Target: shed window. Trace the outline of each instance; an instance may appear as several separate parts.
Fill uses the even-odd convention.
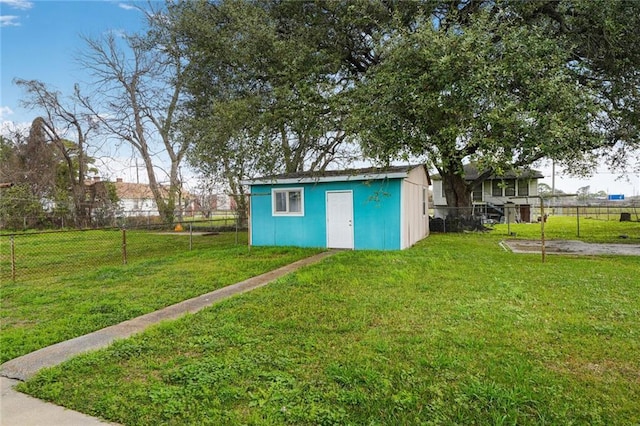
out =
[[[303,200],[303,188],[290,188],[292,189],[272,190],[273,208],[273,215],[291,215],[302,216],[304,215]]]

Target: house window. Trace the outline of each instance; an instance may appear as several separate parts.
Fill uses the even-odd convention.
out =
[[[472,200],[476,202],[481,202],[482,200],[483,184],[481,183],[474,187],[473,189],[472,196]]]
[[[518,196],[529,196],[529,184],[528,180],[519,180],[518,183]]]
[[[304,215],[303,192],[303,188],[289,188],[291,189],[272,190],[273,209],[273,215],[285,215],[302,216]]]
[[[426,216],[427,194],[427,189],[423,187],[422,190],[422,215],[425,216]]]
[[[502,182],[499,180],[493,180],[492,183],[492,196],[497,197],[501,197],[502,195]]]
[[[505,183],[505,196],[509,197],[510,196],[515,196],[516,194],[516,181],[512,179],[510,180],[506,180]]]

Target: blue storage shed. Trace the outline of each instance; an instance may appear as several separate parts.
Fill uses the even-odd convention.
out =
[[[428,197],[429,175],[424,165],[316,172],[283,174],[244,181],[250,188],[249,241],[253,246],[289,246],[376,250],[395,250],[407,248],[428,235]]]

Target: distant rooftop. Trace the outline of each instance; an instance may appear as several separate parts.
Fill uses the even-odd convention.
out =
[[[545,177],[540,171],[525,167],[526,168],[521,168],[515,171],[509,171],[501,175],[493,174],[486,179],[527,179],[525,178],[534,179],[538,178],[540,179]],[[478,178],[481,173],[476,164],[472,163],[463,165],[465,180],[472,181]],[[432,180],[442,180],[441,175],[437,174],[432,176]]]

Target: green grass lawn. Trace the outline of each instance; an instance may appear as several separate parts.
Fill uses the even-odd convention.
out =
[[[43,371],[19,389],[55,403],[126,425],[245,424],[350,424],[354,425],[425,424],[546,424],[631,425],[640,423],[640,259],[631,257],[593,257],[549,256],[544,265],[537,255],[519,255],[504,251],[498,244],[503,234],[434,235],[403,252],[343,252],[253,292],[244,294],[182,319],[161,324],[136,337],[118,342],[105,350],[78,357],[58,367]]]
[[[240,235],[239,245],[235,243],[236,236],[232,233],[199,238],[194,251],[188,251],[188,237],[141,232],[128,232],[129,264],[123,265],[120,249],[121,235],[118,231],[93,231],[80,233],[62,233],[35,235],[29,237],[28,241],[20,240],[20,249],[27,259],[37,253],[38,258],[33,260],[31,274],[14,282],[5,279],[0,286],[0,363],[55,343],[85,334],[266,272],[317,252],[318,250],[290,248],[253,248],[249,251],[246,245],[246,233]]]
[[[552,239],[580,240],[595,243],[625,243],[640,244],[640,222],[620,222],[616,220],[604,220],[593,217],[582,217],[578,219],[574,216],[550,216],[545,224],[545,238]],[[516,223],[508,225],[504,224],[495,225],[493,233],[501,235],[507,238],[509,232],[515,233],[517,238],[540,239],[541,233],[541,223]]]
[[[128,230],[124,233],[119,229],[103,229],[99,230],[34,232],[14,234],[15,277],[17,281],[42,281],[66,275],[71,271],[91,268],[95,266],[118,266],[123,264],[123,244],[126,252],[126,261],[130,263],[144,260],[160,258],[164,256],[184,253],[194,249],[206,249],[223,245],[247,245],[246,232],[237,234],[233,233],[203,236],[199,235],[191,236],[189,232],[133,230]],[[12,281],[11,264],[10,235],[0,235],[0,282]]]

